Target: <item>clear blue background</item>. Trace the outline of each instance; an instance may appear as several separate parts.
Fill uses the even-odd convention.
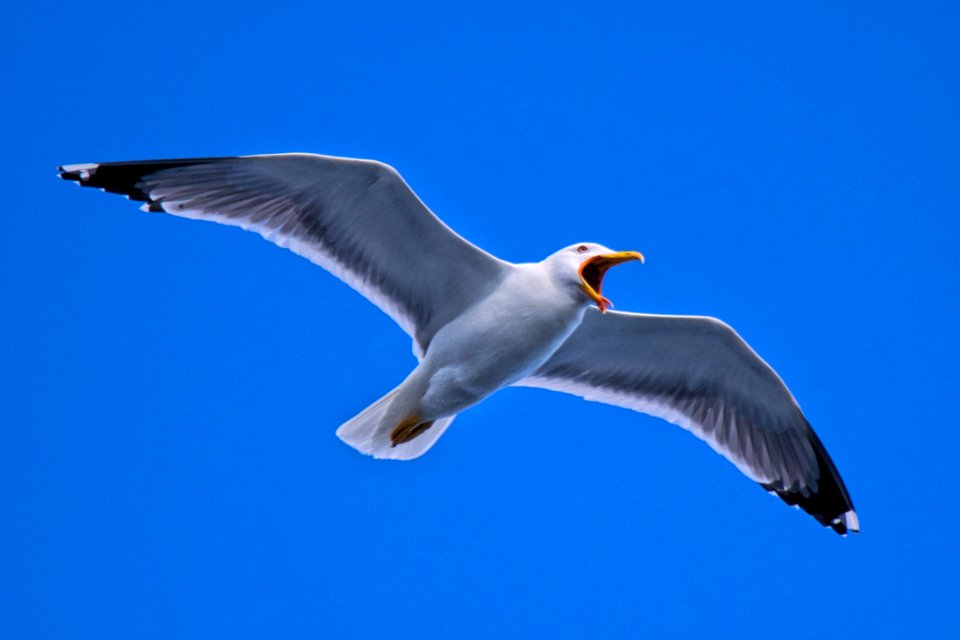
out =
[[[957,633],[958,274],[960,23],[955,3],[653,3],[576,6],[545,3],[209,3],[7,3],[0,32],[3,229],[0,244],[0,638],[534,637],[947,637]],[[414,363],[406,336],[362,297],[306,261],[235,229],[140,213],[132,203],[56,180],[59,163],[300,151],[379,159],[396,166],[428,204],[463,235],[509,261],[536,261],[563,245],[588,240],[645,252],[649,262],[613,271],[606,288],[621,310],[715,315],[732,324],[784,377],[837,462],[861,516],[863,533],[843,539],[772,498],[687,433],[656,419],[537,390],[509,389],[464,414],[430,454],[412,463],[379,462],[359,455],[334,438],[334,429],[402,379]]]

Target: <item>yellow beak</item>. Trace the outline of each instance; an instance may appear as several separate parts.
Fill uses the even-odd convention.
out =
[[[608,269],[614,266],[625,262],[637,260],[642,263],[646,260],[641,253],[634,251],[625,251],[593,256],[584,261],[579,268],[579,274],[581,281],[581,285],[585,292],[597,305],[601,312],[605,312],[608,307],[613,307],[613,303],[602,295],[602,286],[603,278]]]

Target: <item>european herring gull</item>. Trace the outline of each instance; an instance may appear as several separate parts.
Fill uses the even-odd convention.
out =
[[[421,202],[395,170],[379,162],[306,154],[252,156],[64,165],[59,177],[143,202],[143,210],[242,227],[306,258],[337,276],[381,308],[411,336],[418,364],[402,383],[337,429],[337,435],[352,447],[378,458],[413,459],[425,453],[449,427],[456,415],[507,385],[541,387],[658,416],[693,433],[738,467],[746,476],[840,534],[859,530],[858,518],[837,469],[781,379],[728,325],[709,317],[651,315],[611,311],[601,289],[605,272],[614,265],[644,258],[634,251],[614,251],[595,243],[575,243],[535,263],[513,264],[496,258],[453,232]]]

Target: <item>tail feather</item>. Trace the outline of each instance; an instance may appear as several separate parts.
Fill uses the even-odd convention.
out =
[[[456,416],[449,416],[435,420],[431,426],[409,440],[395,443],[391,436],[396,426],[392,420],[384,420],[399,389],[394,389],[353,418],[337,428],[336,435],[343,441],[360,452],[378,459],[390,459],[407,460],[417,458],[433,446]]]

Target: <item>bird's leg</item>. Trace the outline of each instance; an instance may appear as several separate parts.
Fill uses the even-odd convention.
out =
[[[390,435],[391,441],[391,447],[407,442],[417,437],[433,425],[433,421],[423,422],[419,422],[419,416],[413,416],[404,421],[393,430]]]

